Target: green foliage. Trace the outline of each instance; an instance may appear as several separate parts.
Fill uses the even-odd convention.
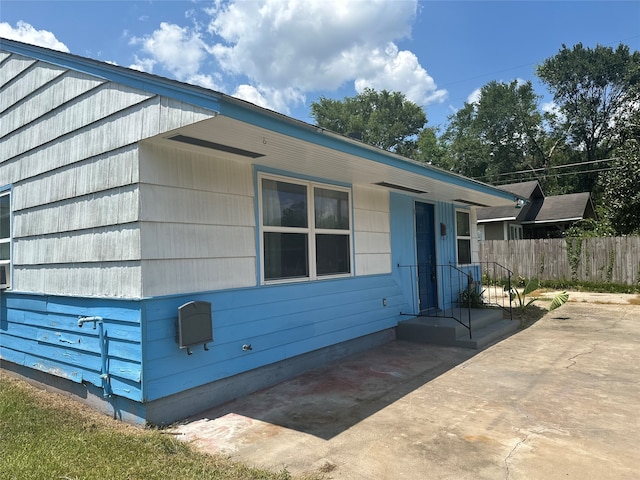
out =
[[[562,289],[580,291],[598,292],[607,293],[616,293],[627,294],[640,293],[640,284],[632,285],[628,285],[605,282],[579,281],[575,281],[562,278],[564,279],[544,280],[540,282],[540,287],[556,290]],[[640,277],[640,264],[639,266],[639,279]]]
[[[564,45],[556,55],[546,60],[537,68],[537,74],[554,95],[554,101],[561,110],[574,148],[584,150],[588,161],[607,157],[620,138],[619,133],[621,122],[636,108],[640,81],[640,52],[630,52],[628,47],[621,44],[615,49],[598,45],[593,49],[584,47],[580,42],[571,49]]]
[[[558,308],[568,301],[569,298],[569,294],[565,291],[558,293],[554,298],[553,298],[549,309],[550,311],[554,310]]]
[[[452,170],[452,165],[447,154],[447,146],[441,138],[438,138],[438,129],[435,127],[424,127],[418,137],[414,159],[420,161],[448,170]]]
[[[534,297],[528,298],[526,297],[539,288],[540,288],[540,281],[536,278],[532,278],[525,282],[524,288],[520,291],[513,287],[510,293],[511,301],[516,303],[516,308],[518,308],[522,315],[538,298]],[[568,301],[569,295],[565,290],[556,295],[552,300],[550,310],[558,308]]]
[[[617,233],[615,230],[606,220],[602,221],[591,218],[586,218],[574,223],[573,225],[564,232],[564,236],[571,238],[592,238],[613,236]]]
[[[483,297],[485,290],[480,291],[479,289],[475,288],[469,288],[460,292],[458,302],[462,307],[470,306],[470,308],[483,308],[486,306]]]
[[[341,101],[321,97],[318,101],[311,104],[311,114],[318,126],[345,135],[360,134],[363,142],[387,150],[410,157],[414,156],[416,149],[416,140],[426,123],[426,114],[420,106],[406,99],[405,95],[399,92],[378,91],[368,88],[354,97],[346,97]]]
[[[546,121],[551,121],[551,116],[543,116],[538,109],[539,96],[535,94],[532,84],[514,81],[508,84],[492,81],[482,87],[478,100],[473,103],[465,103],[464,107],[450,117],[450,123],[443,136],[448,145],[452,163],[456,172],[485,181],[492,182],[518,181],[521,175],[509,176],[508,172],[542,167],[543,175],[547,175],[553,153],[556,149],[558,141],[551,138],[544,126]]]
[[[574,281],[578,279],[578,268],[581,260],[582,252],[582,247],[583,241],[582,237],[577,238],[573,237],[566,237],[568,261],[571,271],[571,276]]]
[[[616,255],[614,250],[609,251],[609,261],[607,267],[606,278],[607,282],[611,282],[613,277],[613,268],[615,263],[615,259]]]
[[[598,183],[602,191],[602,202],[608,211],[611,224],[617,233],[623,235],[640,234],[640,126],[638,139],[630,139],[618,151],[618,155],[610,164],[610,170],[601,173]],[[640,118],[636,119],[640,125]]]
[[[510,295],[511,301],[516,303],[516,307],[522,311],[526,310],[531,304],[537,300],[537,298],[527,298],[527,294],[528,295],[539,288],[539,282],[537,278],[533,278],[525,283],[524,287],[521,291],[516,288],[511,288]]]

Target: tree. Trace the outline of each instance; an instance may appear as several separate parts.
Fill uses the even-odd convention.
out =
[[[447,147],[443,140],[438,135],[439,132],[437,127],[426,127],[421,130],[416,143],[416,149],[414,159],[420,161],[451,171],[452,167],[447,154]]]
[[[584,152],[588,161],[606,158],[624,139],[621,133],[621,126],[639,105],[640,65],[640,52],[631,53],[626,45],[619,45],[615,50],[609,47],[598,46],[594,49],[586,48],[580,43],[569,49],[563,44],[562,49],[554,56],[546,60],[537,68],[537,74],[554,95],[554,100],[560,110],[574,150]]]
[[[529,175],[535,175],[544,186],[557,145],[562,142],[561,136],[554,138],[549,135],[545,126],[545,119],[551,121],[551,116],[544,117],[538,110],[539,96],[535,94],[531,82],[522,83],[515,81],[507,84],[492,81],[481,88],[478,102],[465,103],[464,107],[450,118],[450,123],[443,137],[447,143],[455,170],[459,173],[489,182],[502,183],[522,180],[522,174],[512,174],[518,171],[529,170]]]
[[[425,112],[420,106],[408,100],[401,92],[378,91],[368,88],[354,97],[347,97],[341,101],[321,97],[318,102],[311,103],[311,114],[318,126],[325,128],[344,135],[356,135],[361,136],[362,141],[368,144],[403,155],[411,157],[415,156],[417,137],[427,122]]]
[[[598,179],[599,186],[602,190],[602,204],[606,208],[610,222],[618,234],[640,234],[640,112],[636,111],[630,118],[625,131],[625,137],[628,137],[624,145],[617,150],[617,155],[610,165],[610,170],[602,172]]]

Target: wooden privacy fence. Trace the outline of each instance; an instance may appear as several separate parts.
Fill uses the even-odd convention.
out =
[[[640,285],[640,236],[627,237],[575,238],[515,240],[492,240],[480,242],[479,252],[480,262],[496,262],[512,270],[515,278],[519,276],[527,278],[537,277],[541,280],[555,280],[562,279],[595,282],[606,282],[630,285]]]

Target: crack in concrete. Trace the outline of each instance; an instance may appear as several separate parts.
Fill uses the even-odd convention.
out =
[[[572,363],[564,368],[568,369],[578,364],[577,363],[576,358],[593,353],[598,345],[600,345],[598,343],[594,343],[590,348],[592,348],[590,350],[585,352],[579,353],[567,359],[567,360]]]
[[[544,433],[546,429],[538,431],[533,431],[529,433],[521,440],[516,443],[504,460],[505,468],[505,480],[509,480],[510,476],[510,472],[509,461],[519,447],[526,442],[533,435],[538,435]]]
[[[531,434],[527,434],[524,439],[520,440],[516,444],[512,449],[507,456],[504,461],[505,465],[505,480],[508,480],[510,477],[510,472],[509,461],[512,456],[520,445],[524,443],[528,439]]]

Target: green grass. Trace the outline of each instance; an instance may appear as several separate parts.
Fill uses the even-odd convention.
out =
[[[286,470],[276,473],[264,471],[233,462],[225,457],[202,454],[190,446],[159,430],[151,430],[124,424],[92,411],[87,407],[60,395],[43,391],[0,372],[0,479],[40,480],[53,479],[101,479],[194,479],[245,480],[252,479],[283,480],[292,478]]]

